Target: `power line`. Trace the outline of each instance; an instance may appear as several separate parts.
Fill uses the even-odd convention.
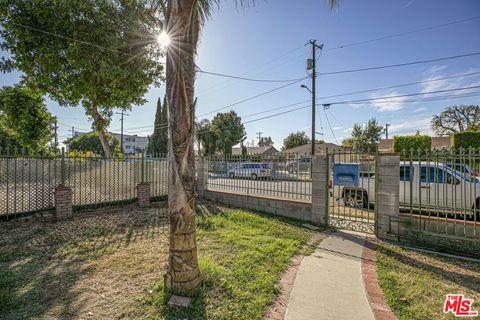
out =
[[[323,106],[323,109],[326,119],[327,122],[331,132],[337,144],[338,144],[338,141],[334,133],[330,122],[327,114],[326,109],[328,107]]]
[[[278,113],[259,118],[245,122],[243,123],[245,124],[265,119],[285,114],[310,107],[311,107],[309,104],[308,106],[304,106]],[[453,91],[458,90],[465,90],[473,88],[479,88],[480,86],[472,86],[474,87],[460,88],[445,90],[440,90],[422,93],[418,93],[406,95],[404,96],[421,95],[430,94],[435,93]],[[442,100],[446,97],[433,97],[429,98],[403,101],[404,102],[416,102],[428,99],[438,98],[438,100]],[[399,96],[393,97],[381,97],[377,98],[365,99],[363,100],[369,100],[365,102],[373,101],[380,99],[389,99],[396,98]],[[347,101],[338,101],[340,102],[326,103],[323,105],[329,105],[349,103],[351,102]],[[458,95],[454,97],[459,97]]]
[[[429,63],[441,61],[461,58],[473,56],[480,55],[480,52],[471,53],[446,57],[432,59],[426,60],[419,60],[411,62],[395,64],[389,65],[377,66],[355,69],[345,70],[329,72],[319,73],[320,76],[327,75],[331,75],[349,73],[368,71],[375,70],[390,68],[400,67],[419,64]]]
[[[407,100],[402,101],[402,103],[413,102],[437,101],[454,99],[471,97],[475,97],[480,95],[480,91],[475,91],[475,92],[453,95],[446,96],[430,97]],[[358,102],[354,103],[350,102],[347,104],[371,104],[375,102],[376,101],[369,101],[365,102]]]
[[[281,55],[271,59],[261,64],[249,69],[248,71],[244,72],[239,75],[240,77],[244,76],[248,74],[252,71],[256,71],[254,75],[262,74],[263,73],[277,68],[296,59],[301,56],[305,56],[303,52],[301,55],[297,55],[294,57],[290,58],[286,61],[268,68],[264,67],[273,62],[289,55],[294,52],[298,51],[300,49],[304,48],[304,44],[294,49],[288,51]],[[230,81],[222,82],[222,84],[210,86],[209,88],[206,88],[197,93],[197,96],[201,96],[208,92],[214,91],[231,86],[233,84],[233,80],[231,78]],[[259,72],[258,71],[263,69],[263,71]]]
[[[210,114],[226,109],[245,102],[252,100],[265,95],[284,88],[292,85],[301,81],[305,80],[307,77],[306,77],[299,79],[287,84],[258,94],[253,96],[234,103],[228,105],[214,110],[201,115],[198,117],[203,117]]]
[[[303,101],[302,101],[286,105],[269,109],[262,111],[254,113],[249,114],[244,116],[240,116],[243,118],[246,118],[257,115],[267,113],[269,112],[278,110],[297,105],[309,102],[312,100],[305,100]]]
[[[383,90],[419,84],[434,82],[446,80],[460,77],[464,77],[476,75],[480,74],[480,72],[473,72],[469,73],[441,78],[439,78],[402,84],[376,88],[358,91],[339,94],[321,97],[317,99],[324,99],[343,96],[356,94]],[[310,101],[308,100],[275,108],[247,115],[242,117],[244,118],[276,110],[281,109],[292,106],[297,104],[301,104]],[[235,105],[241,103],[248,101],[255,97],[252,97],[244,100],[216,110],[199,116],[200,117],[222,110]],[[256,97],[260,95],[254,96]]]
[[[9,23],[52,36],[76,42],[81,44],[88,45],[95,47],[99,49],[106,50],[112,52],[121,54],[132,57],[136,58],[140,57],[138,55],[132,54],[115,49],[106,47],[85,41],[69,37],[30,26],[15,22],[9,21]],[[268,82],[272,83],[285,82],[290,82],[298,79],[258,79],[243,77],[232,75],[207,71],[201,69],[197,66],[197,72],[205,74],[217,76],[230,78],[240,80],[256,82]],[[150,59],[154,62],[159,64],[166,65],[166,62]]]
[[[356,46],[360,45],[374,42],[393,38],[397,37],[411,34],[435,29],[440,28],[447,26],[475,20],[480,18],[480,15],[475,17],[468,18],[466,19],[458,20],[447,23],[442,24],[418,29],[405,32],[398,33],[367,40],[350,43],[329,48],[328,47],[323,50],[327,51],[341,49],[348,47]]]
[[[451,89],[438,90],[420,93],[413,93],[401,95],[390,96],[380,97],[365,99],[361,99],[346,101],[323,103],[326,105],[344,104],[349,103],[363,102],[370,101],[375,101],[389,99],[393,99],[397,98],[414,96],[430,94],[447,92],[458,91],[468,90],[473,89],[480,88],[480,86],[472,86],[468,87],[464,87]]]
[[[286,114],[311,107],[311,105],[306,105],[304,106],[285,111],[276,113],[263,117],[243,122],[243,124],[246,124],[272,118]],[[458,95],[457,96],[447,97],[435,97],[439,99],[436,100],[447,100],[453,98],[459,98],[462,96]],[[417,99],[401,101],[404,103],[411,103],[421,101],[427,99],[427,98],[423,99]],[[198,133],[211,132],[211,130],[206,129],[208,130],[203,130],[198,132]],[[339,102],[335,104],[339,104],[342,102]],[[480,95],[480,93],[476,94],[475,95]],[[427,94],[429,93],[425,93],[423,94]],[[475,96],[473,95],[469,94],[472,96]]]
[[[262,120],[270,118],[288,113],[299,110],[304,109],[310,107],[311,107],[311,105],[307,105],[305,106],[304,106],[286,111],[278,113],[263,117],[259,118],[244,122],[243,124],[246,124]]]
[[[362,90],[354,92],[351,92],[333,95],[321,97],[322,99],[329,98],[344,96],[377,91],[396,88],[414,85],[427,83],[440,81],[457,78],[462,77],[466,77],[480,74],[480,72],[473,72],[469,73],[457,75],[447,77],[431,79],[427,80],[420,81],[401,84],[375,88],[371,89]]]
[[[403,97],[423,95],[438,93],[466,90],[477,88],[480,86],[474,86],[472,87],[468,87],[433,91],[420,93],[415,93],[402,95],[390,96],[378,97],[366,99],[362,99],[342,101],[331,102],[326,104],[334,105],[335,104],[354,104],[374,102],[379,100],[392,99]],[[305,100],[285,105],[249,114],[241,117],[246,118],[253,116],[287,108],[293,106],[309,102],[311,100]],[[424,98],[415,100],[411,100],[408,102],[432,101],[441,100],[447,98],[457,98],[475,96],[468,93],[461,96],[457,95],[448,97],[443,96],[441,97],[434,97]],[[347,93],[331,96],[322,97],[316,98],[317,102],[321,99],[358,93],[360,92],[354,92],[352,93]],[[149,125],[138,127],[128,128],[125,130],[144,129],[151,128],[155,125]],[[410,84],[415,84],[442,80],[447,78],[440,79],[430,80],[412,83]],[[371,90],[378,90],[382,89],[396,87],[394,86],[372,89]],[[401,86],[410,85],[408,84],[402,84]],[[364,90],[361,92],[366,92],[370,90]],[[294,110],[298,110],[305,107],[302,107]],[[460,77],[465,75],[459,75]]]
[[[256,82],[260,82],[279,83],[288,82],[304,80],[306,78],[288,79],[284,80],[268,79],[258,79],[243,77],[231,75],[220,73],[205,71],[197,67],[197,71],[204,74],[217,76],[222,77],[235,79],[240,80]]]

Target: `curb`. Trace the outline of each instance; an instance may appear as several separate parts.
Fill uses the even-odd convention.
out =
[[[378,280],[376,264],[376,254],[377,240],[374,236],[368,235],[365,238],[364,246],[362,254],[362,266],[361,266],[366,295],[373,313],[376,320],[392,320],[397,319],[396,317],[389,307],[383,292],[379,284]]]

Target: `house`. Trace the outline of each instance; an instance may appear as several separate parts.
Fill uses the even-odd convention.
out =
[[[443,136],[441,137],[432,137],[431,144],[431,149],[434,150],[449,150],[451,147],[451,137],[447,136]],[[379,152],[384,153],[393,152],[393,139],[381,139],[378,148]]]
[[[248,156],[249,155],[256,155],[269,156],[273,156],[279,153],[279,151],[273,146],[264,146],[262,147],[246,147]],[[232,155],[242,155],[242,148],[240,147],[236,147],[232,148]]]
[[[131,135],[123,134],[123,154],[133,154],[145,152],[148,146],[148,137],[146,137],[135,135]],[[74,137],[79,137],[83,135],[92,132],[84,132],[74,131]],[[109,132],[108,134],[115,137],[119,140],[122,138],[120,133]]]
[[[341,151],[346,150],[346,149],[338,145],[331,143],[324,143],[320,144],[315,144],[315,153],[318,154],[325,154],[327,150],[330,151]],[[283,150],[282,153],[293,154],[311,154],[311,144],[309,143],[304,145],[297,147],[289,149]]]
[[[131,135],[123,134],[123,150],[124,154],[129,154],[140,153],[145,152],[148,146],[148,137],[141,136],[135,135]],[[121,138],[121,134],[117,133],[110,132],[109,134],[113,136],[114,136],[120,140]]]

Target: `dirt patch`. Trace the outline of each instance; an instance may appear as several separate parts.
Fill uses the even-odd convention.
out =
[[[132,206],[78,214],[74,219],[58,222],[36,222],[28,223],[8,222],[1,225],[3,231],[0,237],[0,247],[2,258],[0,262],[0,284],[6,284],[6,291],[1,290],[0,301],[2,308],[2,317],[10,319],[41,318],[116,319],[133,317],[133,312],[148,289],[161,279],[168,250],[168,237],[167,210],[163,204],[144,209]]]

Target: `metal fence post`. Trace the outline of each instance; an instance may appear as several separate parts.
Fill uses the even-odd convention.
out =
[[[145,182],[145,155],[143,152],[142,154],[141,171],[141,182]]]
[[[66,148],[62,147],[61,160],[61,173],[60,171],[61,185],[64,186],[65,184],[65,149]]]
[[[326,188],[325,197],[325,224],[328,225],[329,223],[329,206],[330,194],[329,196],[330,190],[330,170],[329,159],[328,148],[326,148],[325,153],[325,167],[326,175],[325,184],[326,182],[325,190]]]

